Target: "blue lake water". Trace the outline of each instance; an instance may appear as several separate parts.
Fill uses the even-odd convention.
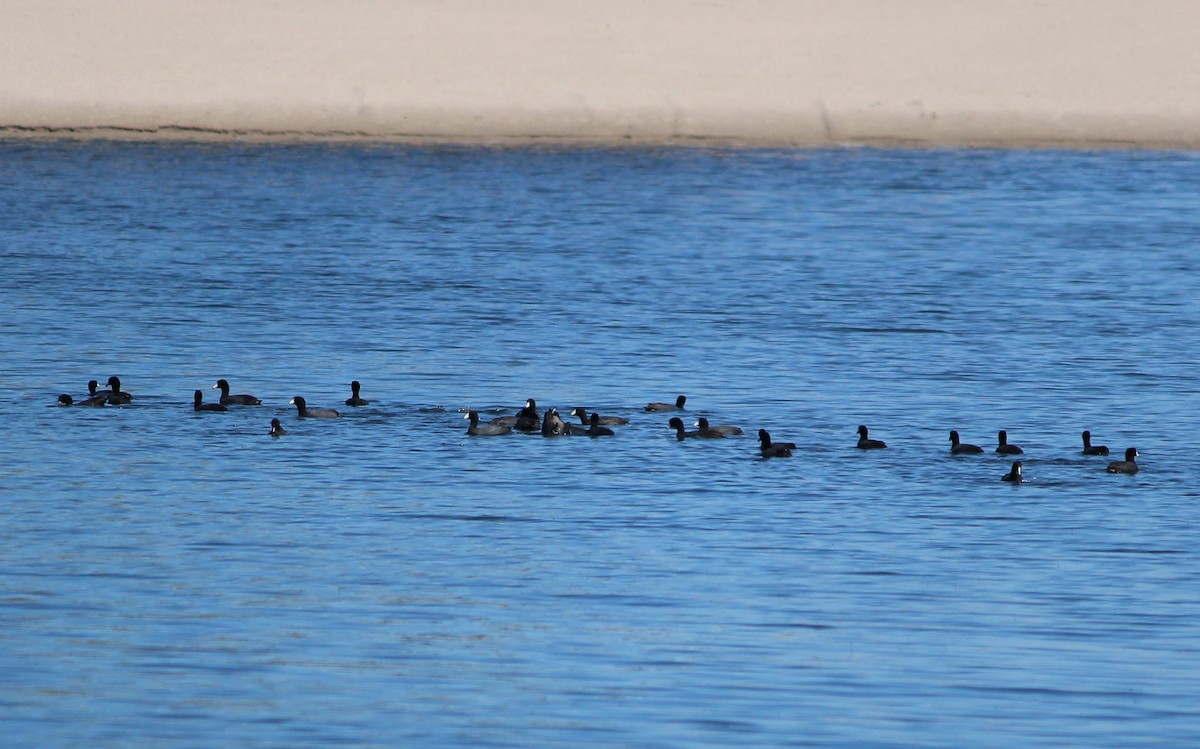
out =
[[[479,149],[309,145],[279,146],[0,141],[0,713],[6,747],[632,746],[637,747],[1194,747],[1200,744],[1200,373],[1200,155],[1179,153],[849,149],[816,151]],[[611,438],[466,437],[465,409],[511,415],[531,396],[544,408],[583,406],[632,419]],[[687,415],[744,427],[742,438],[676,441],[664,415],[641,408],[686,393]],[[124,407],[58,408],[54,399],[116,374],[135,400]],[[223,377],[265,403],[220,414],[192,412],[192,393]],[[1141,473],[1108,475],[1106,458],[1080,455],[1082,429],[1117,453],[1136,445]],[[1010,459],[992,453],[999,428],[1024,449],[1026,484],[1002,484]],[[759,459],[754,431],[798,444],[792,459]],[[288,400],[341,409],[340,420],[301,420]],[[950,457],[949,429],[986,448],[982,456]],[[891,446],[883,452],[854,450],[859,423]],[[356,378],[369,407],[342,406]],[[291,433],[268,437],[273,416]]]

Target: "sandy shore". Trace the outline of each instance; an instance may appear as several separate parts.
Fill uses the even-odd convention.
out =
[[[160,138],[317,138],[422,139],[463,142],[734,143],[757,145],[820,145],[849,143],[1200,146],[1200,3],[1193,0],[528,0],[38,0],[0,0],[0,135],[91,135]]]

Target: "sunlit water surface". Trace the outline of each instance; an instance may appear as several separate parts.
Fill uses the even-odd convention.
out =
[[[0,707],[5,745],[17,747],[430,746],[1194,747],[1200,744],[1200,566],[1197,337],[1200,324],[1200,157],[1174,153],[975,151],[504,150],[329,146],[239,146],[0,142]],[[532,396],[540,408],[584,406],[632,420],[606,438],[466,437],[463,411],[510,414]],[[747,437],[680,443],[644,403],[688,395],[686,415],[744,427]],[[136,399],[127,407],[57,408],[54,398],[116,373]],[[221,414],[194,414],[190,396],[222,377],[265,402]],[[1142,470],[1136,477],[1106,474],[1107,459],[1079,454],[1083,428],[1117,452],[1136,445]],[[992,452],[999,428],[1024,447],[1025,485],[1001,483],[1011,461]],[[760,460],[753,434],[759,427],[798,446],[792,459]],[[299,420],[291,396],[343,411],[341,420]],[[950,458],[948,430],[986,447],[983,456]],[[882,452],[854,450],[859,423],[891,446]],[[344,407],[352,378],[361,380],[368,407]],[[291,433],[267,437],[272,416]]]

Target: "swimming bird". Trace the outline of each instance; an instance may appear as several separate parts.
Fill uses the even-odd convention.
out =
[[[1109,455],[1109,447],[1102,445],[1093,446],[1091,443],[1091,432],[1084,430],[1082,434],[1083,445],[1082,454],[1092,456],[1105,456]]]
[[[107,401],[107,396],[99,396],[91,397],[79,402],[75,402],[73,398],[68,394],[61,394],[58,398],[59,405],[64,406],[97,407],[102,407],[106,405]]]
[[[497,417],[493,418],[488,422],[494,425],[514,427],[517,421],[524,413],[530,402],[526,400],[526,405],[519,409],[516,414]]]
[[[566,424],[559,415],[556,409],[552,407],[546,411],[541,424],[541,434],[545,437],[554,437],[568,435],[569,431]]]
[[[213,403],[206,404],[202,402],[203,393],[200,389],[194,390],[194,411],[201,412],[225,412],[228,410],[224,405]]]
[[[341,416],[339,412],[333,409],[309,409],[304,398],[300,396],[296,396],[288,402],[292,405],[296,405],[299,417],[316,418],[337,418]]]
[[[1002,476],[1001,480],[1006,482],[1019,483],[1023,482],[1022,471],[1022,465],[1021,461],[1013,461],[1010,472]]]
[[[880,440],[872,439],[868,439],[868,428],[864,425],[859,425],[857,430],[859,437],[856,447],[863,450],[874,449],[882,449],[887,448],[886,443]]]
[[[513,417],[501,417],[497,419],[493,419],[491,423],[511,426],[518,431],[527,432],[539,431],[541,421],[537,409],[535,400],[531,398],[526,401],[526,405]]]
[[[951,454],[955,455],[968,454],[978,454],[983,453],[983,449],[976,445],[965,443],[960,443],[959,432],[952,430],[949,437],[951,444]]]
[[[685,427],[683,421],[678,417],[672,417],[668,423],[669,427],[675,430],[677,440],[682,441],[688,438],[693,438],[701,436],[699,431],[685,431]]]
[[[590,414],[590,424],[589,428],[585,433],[588,437],[614,436],[615,432],[611,428],[601,425],[602,417],[595,413]]]
[[[1007,454],[1012,455],[1023,454],[1023,450],[1018,446],[1007,442],[1007,432],[1001,429],[998,433],[998,446],[995,451],[997,454]]]
[[[610,426],[625,425],[629,423],[629,419],[624,417],[610,416],[599,416],[599,425]],[[584,426],[588,426],[591,422],[590,418],[591,414],[583,407],[576,407],[571,410],[570,415],[576,416]]]
[[[108,396],[97,395],[88,398],[76,404],[77,406],[92,407],[104,407],[108,402]]]
[[[480,424],[478,411],[473,410],[469,410],[465,418],[470,420],[470,424],[466,433],[469,435],[480,436],[497,436],[511,433],[513,427],[495,424]]]
[[[566,435],[588,436],[590,424],[587,426],[576,424],[572,422],[565,422]]]
[[[710,426],[707,418],[701,417],[693,425],[698,427],[697,434],[703,438],[724,438],[728,435],[719,429]]]
[[[701,432],[711,431],[716,432],[725,437],[732,436],[739,436],[744,434],[743,430],[739,427],[730,425],[710,425],[707,419],[702,417],[695,422],[695,426],[699,427]],[[712,436],[707,434],[703,436]]]
[[[89,394],[89,397],[103,397],[106,399],[112,394],[112,390],[104,390],[102,391],[98,389],[99,383],[94,379],[88,381],[87,385]]]
[[[1114,461],[1109,463],[1106,469],[1108,473],[1131,474],[1136,474],[1139,469],[1134,459],[1140,455],[1136,448],[1130,447],[1125,452],[1125,460],[1121,461]]]
[[[764,429],[760,429],[758,433],[760,444],[760,453],[763,458],[784,457],[792,457],[792,451],[796,446],[792,443],[773,443],[769,433]]]
[[[108,403],[111,405],[117,405],[130,404],[134,397],[129,393],[121,390],[121,382],[117,376],[109,376],[107,384],[111,390],[108,396]]]
[[[271,428],[269,434],[273,437],[279,437],[288,434],[288,431],[282,427],[280,420],[274,417],[271,421]]]
[[[350,383],[352,394],[345,402],[346,405],[356,407],[369,405],[369,401],[360,397],[360,385],[359,381],[355,380]]]
[[[221,394],[219,402],[224,405],[246,405],[250,406],[261,405],[261,400],[255,396],[246,394],[234,395],[229,395],[230,386],[226,379],[219,379],[212,387],[221,389]]]
[[[647,404],[644,410],[650,412],[656,412],[684,410],[686,399],[685,395],[679,395],[674,404],[659,402],[652,402]]]

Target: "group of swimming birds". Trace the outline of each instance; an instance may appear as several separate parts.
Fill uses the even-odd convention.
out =
[[[466,434],[473,436],[502,436],[513,432],[538,433],[546,437],[577,435],[592,437],[611,436],[616,434],[611,427],[629,424],[628,417],[604,416],[581,407],[573,408],[569,414],[579,419],[580,425],[566,422],[554,407],[539,415],[536,402],[530,398],[515,415],[497,417],[483,424],[477,410],[469,410],[464,418],[470,421]],[[132,402],[134,396],[121,389],[120,378],[113,376],[107,380],[108,390],[100,390],[98,380],[88,381],[88,398],[77,402],[68,393],[58,396],[59,404],[65,406],[101,407],[107,405],[124,405]],[[226,412],[229,406],[261,406],[262,400],[249,394],[231,394],[228,381],[220,378],[212,387],[221,391],[218,403],[204,403],[202,390],[194,391],[193,409],[198,412]],[[695,438],[710,439],[743,435],[743,430],[737,426],[712,425],[703,416],[693,424],[698,428],[689,432],[682,419],[677,416],[667,422],[679,441]],[[774,442],[766,429],[758,429],[759,453],[763,459],[791,457],[796,444]],[[300,418],[337,418],[342,415],[335,409],[309,408],[304,397],[294,396],[288,405],[295,405]],[[1138,472],[1138,449],[1131,447],[1125,451],[1125,460],[1109,462],[1106,469],[1109,473],[1134,474]],[[951,455],[981,454],[985,450],[978,445],[963,443],[958,432],[952,429],[949,434]],[[680,412],[685,410],[686,396],[680,394],[673,403],[651,401],[643,409],[648,412]],[[867,426],[861,424],[857,429],[859,437],[856,447],[863,450],[886,449],[886,442],[870,438]],[[995,454],[1020,456],[1024,452],[1020,446],[1008,442],[1006,431],[1000,430]],[[1092,444],[1090,431],[1082,431],[1083,456],[1108,456],[1109,447]],[[344,404],[354,407],[370,405],[360,394],[361,383],[354,381],[350,383],[351,395]],[[1016,459],[1002,481],[1022,483],[1022,461]],[[274,438],[288,434],[278,418],[272,418],[270,433]]]

